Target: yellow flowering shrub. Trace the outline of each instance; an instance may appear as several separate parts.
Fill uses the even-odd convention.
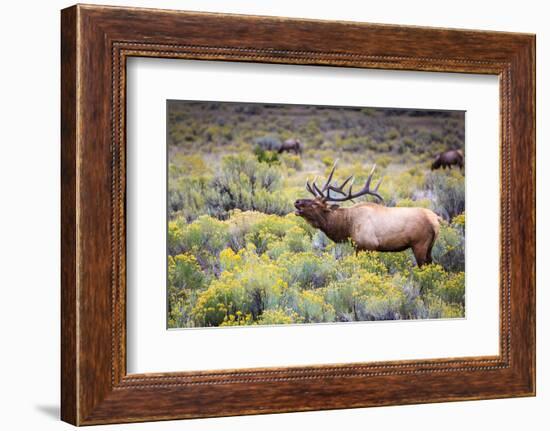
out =
[[[226,248],[222,254],[227,269],[222,272],[218,278],[213,279],[209,287],[199,295],[196,305],[193,310],[193,314],[197,323],[206,326],[216,326],[229,319],[231,315],[241,312],[245,316],[250,314],[255,321],[262,313],[266,309],[276,308],[281,302],[288,288],[285,278],[285,273],[265,256],[257,256],[253,250],[246,250],[238,255]]]
[[[298,313],[303,319],[304,323],[332,322],[335,318],[335,311],[333,306],[325,302],[324,295],[320,292],[309,290],[305,290],[299,295],[298,309]]]
[[[257,324],[265,325],[288,324],[298,323],[302,323],[302,318],[298,314],[291,311],[278,309],[271,309],[263,312],[258,319]]]
[[[224,272],[222,278],[213,280],[209,287],[198,296],[195,306],[193,308],[192,313],[196,326],[218,326],[228,319],[230,315],[235,315],[237,311],[250,308],[250,299],[243,284],[232,273]]]
[[[424,293],[433,292],[437,287],[440,283],[444,281],[447,275],[444,269],[440,265],[436,264],[429,264],[422,267],[415,267],[413,270],[413,278],[415,282],[418,286],[420,293]]]
[[[377,252],[363,251],[355,254],[351,254],[343,258],[340,265],[342,269],[341,269],[346,275],[350,276],[359,271],[362,270],[380,275],[388,274],[388,270],[384,263],[379,260]]]
[[[230,314],[225,316],[223,321],[219,326],[245,326],[255,324],[251,313],[244,314],[240,311],[236,311],[235,314]]]
[[[222,271],[231,271],[235,269],[241,264],[242,260],[242,253],[236,253],[230,248],[226,248],[220,252],[219,260],[220,258],[220,264]]]
[[[453,218],[451,222],[453,226],[459,227],[463,229],[465,228],[465,213],[461,213]]]
[[[206,277],[199,266],[195,257],[190,254],[184,253],[174,256],[168,256],[168,270],[167,274],[168,282],[168,327],[175,327],[188,326],[190,322],[190,310],[198,292],[202,290],[206,281]]]
[[[168,248],[170,254],[178,254],[181,250],[182,234],[183,232],[178,223],[174,221],[170,221],[168,224],[168,232],[167,236]]]
[[[375,257],[385,266],[387,270],[390,274],[401,273],[409,273],[415,265],[414,257],[411,250],[407,250],[402,252],[387,253],[383,252],[372,252]]]

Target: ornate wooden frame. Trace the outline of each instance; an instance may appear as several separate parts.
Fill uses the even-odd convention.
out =
[[[343,408],[535,395],[535,35],[261,17],[77,5],[62,11],[61,43],[62,53],[62,183],[62,340],[61,419],[76,425]],[[500,355],[493,357],[468,357],[428,360],[259,369],[127,375],[125,363],[125,94],[126,58],[135,56],[413,70],[492,74],[500,76],[501,136],[501,200]]]

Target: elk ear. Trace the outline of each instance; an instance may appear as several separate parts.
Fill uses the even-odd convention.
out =
[[[339,208],[339,205],[335,204],[333,204],[329,206],[330,211],[331,210],[335,210]]]

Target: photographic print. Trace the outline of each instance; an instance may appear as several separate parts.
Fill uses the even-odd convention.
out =
[[[168,100],[167,105],[167,284],[167,328],[177,328],[332,323],[465,317],[465,112],[455,111],[200,101]]]

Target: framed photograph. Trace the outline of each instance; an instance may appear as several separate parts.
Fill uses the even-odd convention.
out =
[[[535,395],[535,35],[80,5],[62,10],[62,185],[62,420],[82,425],[528,396]]]

